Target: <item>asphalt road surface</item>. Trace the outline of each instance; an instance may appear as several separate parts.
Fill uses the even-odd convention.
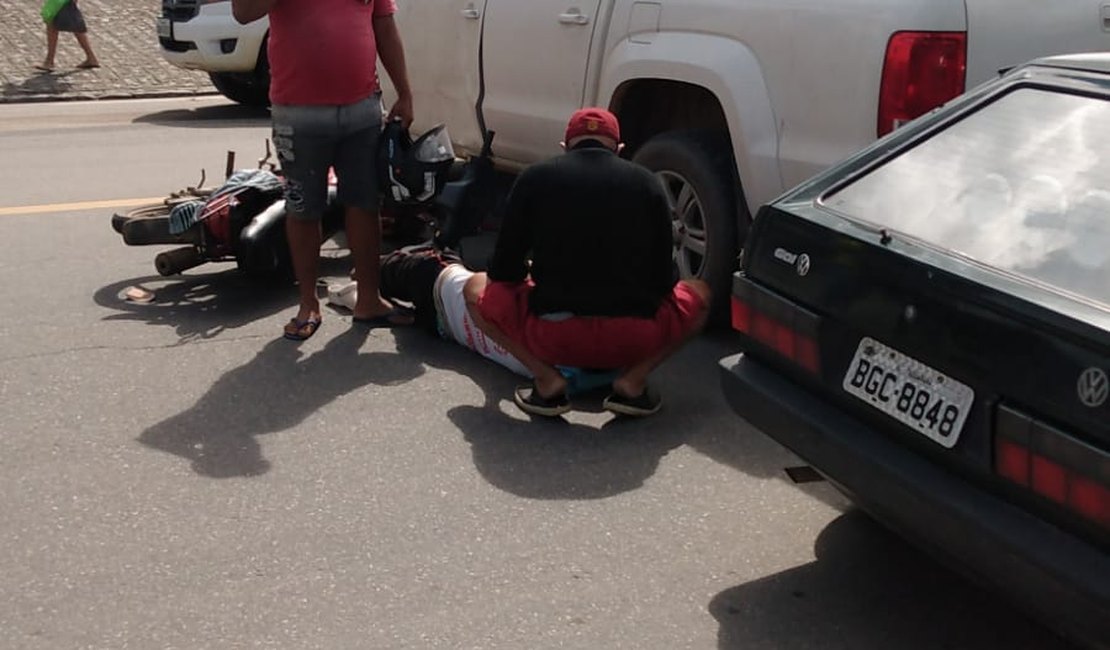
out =
[[[267,117],[212,99],[0,106],[0,578],[0,644],[5,648],[403,648],[1037,649],[1067,647],[1047,631],[855,512],[827,484],[792,485],[781,470],[799,461],[731,414],[721,396],[714,362],[733,350],[726,336],[702,337],[661,368],[655,379],[667,401],[663,413],[642,421],[615,420],[589,400],[563,422],[533,421],[517,412],[509,397],[517,379],[465,350],[411,330],[364,330],[330,310],[319,334],[301,345],[280,339],[281,327],[294,311],[294,290],[255,287],[227,265],[202,267],[168,280],[154,274],[154,248],[125,246],[108,224],[115,207],[196,183],[203,167],[210,179],[222,177],[227,150],[237,150],[239,166],[253,166],[268,135]],[[344,250],[328,243],[324,271],[339,278],[349,269]],[[150,304],[129,303],[121,296],[134,285],[156,293]]]

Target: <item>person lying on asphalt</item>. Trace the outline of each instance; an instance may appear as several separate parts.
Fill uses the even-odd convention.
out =
[[[531,373],[523,364],[476,326],[469,313],[464,296],[464,286],[475,273],[464,265],[460,257],[452,251],[439,249],[429,244],[420,244],[402,248],[382,256],[379,265],[381,270],[380,289],[382,296],[398,304],[407,303],[412,304],[416,326],[434,336],[462,345],[518,375],[531,378]],[[567,380],[569,393],[582,392],[605,385],[615,377],[615,373],[598,370],[586,371],[576,368],[562,367],[558,370]],[[358,285],[357,280],[329,287],[328,302],[350,309],[356,304]]]

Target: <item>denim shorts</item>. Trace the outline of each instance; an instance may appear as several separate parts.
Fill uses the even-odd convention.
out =
[[[298,219],[320,219],[326,209],[328,200],[328,168],[334,168],[337,180],[337,200],[344,205],[377,213],[379,198],[375,166],[382,119],[380,94],[376,94],[356,103],[342,106],[276,105],[272,106],[273,140],[281,169],[286,178],[285,200],[288,213]]]

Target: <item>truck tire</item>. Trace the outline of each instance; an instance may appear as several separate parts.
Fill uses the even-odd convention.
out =
[[[702,279],[710,285],[713,295],[711,322],[721,325],[727,317],[732,275],[737,265],[739,232],[746,233],[750,223],[747,208],[740,199],[733,157],[727,134],[702,131],[678,131],[664,133],[649,140],[633,155],[633,160],[655,173],[663,183],[672,206],[675,238],[675,261],[681,277]]]
[[[256,68],[250,72],[209,72],[209,78],[219,93],[233,101],[246,106],[264,108],[270,105],[269,97],[270,75],[267,54],[267,42],[263,40],[259,53]]]

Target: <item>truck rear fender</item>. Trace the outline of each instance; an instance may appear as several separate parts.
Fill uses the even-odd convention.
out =
[[[634,82],[662,80],[697,86],[705,89],[715,97],[724,116],[737,167],[750,213],[754,215],[760,203],[780,193],[784,188],[778,165],[778,129],[761,68],[753,52],[741,42],[722,36],[682,32],[662,32],[653,35],[650,43],[633,42],[627,39],[617,43],[609,52],[599,75],[598,104],[618,102],[621,89]],[[688,127],[677,114],[674,119],[675,128]]]

